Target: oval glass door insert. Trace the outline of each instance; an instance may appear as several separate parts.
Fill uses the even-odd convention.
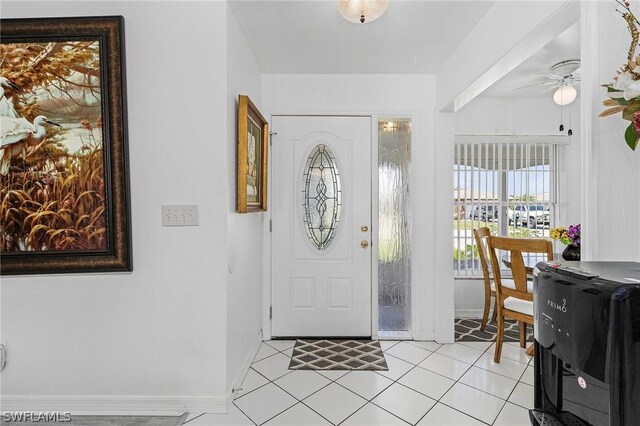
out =
[[[334,238],[340,218],[341,208],[341,177],[332,151],[325,144],[319,144],[313,149],[306,162],[303,177],[303,218],[307,236],[318,250],[324,250],[328,248]]]

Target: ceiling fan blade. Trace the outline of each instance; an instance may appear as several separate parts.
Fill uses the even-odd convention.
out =
[[[552,82],[545,82],[533,84],[516,88],[515,90],[517,90],[535,87],[544,86],[554,85],[558,84],[554,81]]]
[[[560,86],[550,86],[546,88],[540,93],[545,93],[550,91],[559,87]]]
[[[571,73],[573,75],[581,75],[581,67],[578,68]]]

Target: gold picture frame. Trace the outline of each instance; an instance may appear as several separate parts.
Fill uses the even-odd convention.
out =
[[[237,189],[237,213],[267,211],[267,186],[268,126],[267,122],[247,95],[238,95],[238,106]]]

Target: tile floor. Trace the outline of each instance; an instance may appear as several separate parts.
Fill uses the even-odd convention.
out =
[[[319,425],[363,426],[430,425],[506,425],[510,426],[529,425],[528,410],[533,404],[533,362],[516,343],[505,343],[501,363],[493,363],[494,345],[489,342],[463,342],[447,345],[440,345],[433,342],[393,341],[381,341],[390,371],[288,371],[289,359],[294,345],[294,341],[267,341],[262,344],[228,414],[192,414],[185,424],[191,426],[287,425],[292,426]]]

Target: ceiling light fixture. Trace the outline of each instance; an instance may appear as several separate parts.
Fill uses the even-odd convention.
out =
[[[337,0],[337,7],[341,15],[348,21],[356,23],[358,22],[365,23],[371,22],[377,19],[386,11],[388,4],[388,0]]]
[[[558,87],[553,95],[553,99],[555,103],[561,106],[568,105],[576,99],[577,95],[577,90],[571,85],[563,85]]]

